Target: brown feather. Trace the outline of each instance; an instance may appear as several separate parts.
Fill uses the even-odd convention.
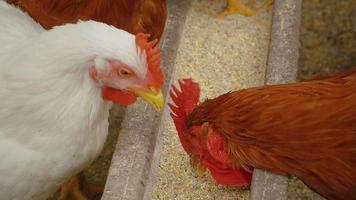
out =
[[[266,169],[277,173],[294,175],[298,177],[314,190],[329,199],[356,199],[356,69],[336,76],[326,76],[313,80],[299,83],[269,86],[249,89],[229,93],[207,101],[196,107],[188,118],[188,127],[195,125],[200,125],[206,122],[227,141],[230,157],[237,165],[248,166]]]
[[[74,23],[80,20],[93,20],[109,24],[125,30],[134,34],[139,33],[150,33],[152,39],[161,37],[165,25],[167,14],[166,0],[86,0],[7,0],[7,2],[18,6],[23,10],[29,13],[30,16],[44,27],[44,28],[49,29],[54,26],[69,23]]]

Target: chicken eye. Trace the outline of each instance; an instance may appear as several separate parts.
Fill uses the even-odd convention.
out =
[[[133,73],[130,71],[126,69],[123,68],[119,70],[119,75],[124,77],[128,77],[132,75]]]

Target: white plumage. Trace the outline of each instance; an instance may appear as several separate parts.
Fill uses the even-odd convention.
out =
[[[102,100],[99,86],[88,76],[88,68],[95,63],[98,68],[108,65],[106,59],[117,60],[133,68],[139,76],[144,76],[147,70],[145,56],[139,55],[135,42],[135,36],[126,32],[104,24],[91,21],[74,24],[59,26],[47,31],[35,22],[24,12],[0,0],[0,125],[0,199],[8,200],[45,199],[50,195],[67,179],[81,170],[96,158],[102,149],[107,136],[108,126],[108,116],[111,102]]]

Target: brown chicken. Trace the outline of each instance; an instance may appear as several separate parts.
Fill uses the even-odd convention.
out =
[[[309,81],[298,83],[251,88],[225,94],[214,99],[208,100],[198,105],[199,95],[199,86],[188,78],[180,82],[181,91],[173,87],[170,93],[175,105],[171,104],[172,114],[182,146],[189,155],[198,169],[208,168],[216,181],[222,185],[239,186],[250,184],[252,168],[259,168],[269,170],[276,173],[295,175],[313,190],[330,200],[337,200],[356,199],[356,69],[348,72],[332,76],[323,77]]]
[[[167,9],[166,0],[85,0],[7,0],[7,2],[18,6],[29,14],[33,19],[41,24],[45,29],[49,29],[54,26],[69,23],[73,23],[79,20],[93,20],[113,25],[118,28],[123,29],[134,34],[139,33],[149,33],[152,39],[160,38],[163,32],[167,15]]]

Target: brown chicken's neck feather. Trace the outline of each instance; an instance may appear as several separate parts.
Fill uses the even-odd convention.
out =
[[[330,76],[300,83],[270,86],[247,89],[229,93],[207,101],[197,106],[187,118],[188,127],[206,122],[227,141],[230,157],[237,165],[248,166],[266,169],[277,173],[292,174],[298,177],[311,187],[324,196],[331,199],[356,199],[356,70],[351,71],[337,76]]]

